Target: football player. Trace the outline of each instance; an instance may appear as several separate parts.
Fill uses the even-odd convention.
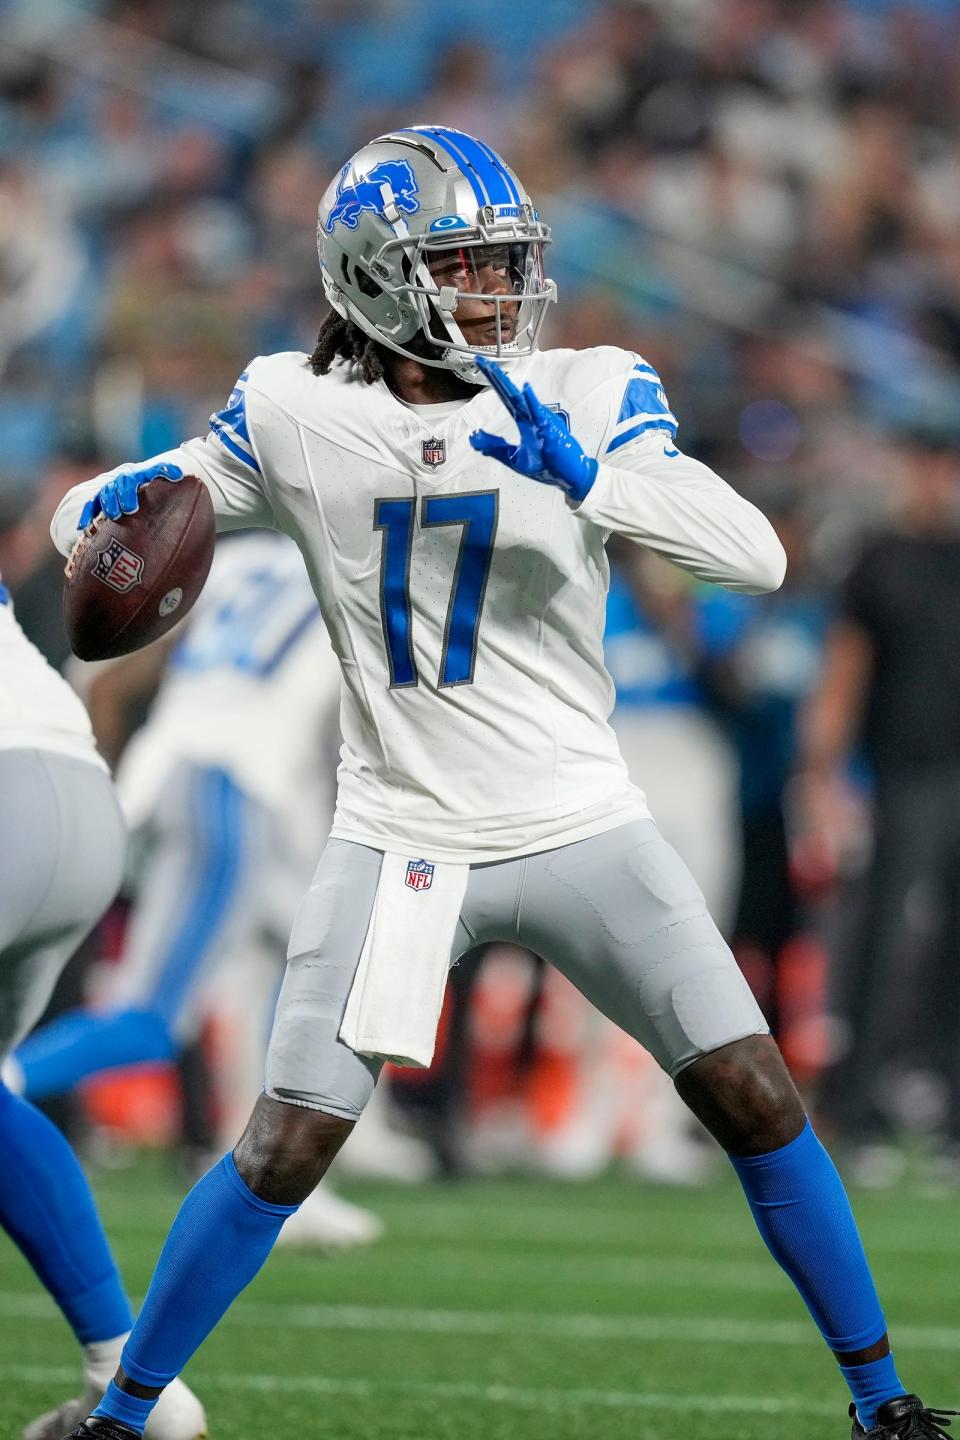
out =
[[[108,1396],[74,1436],[82,1440],[125,1440],[140,1434],[157,1398],[262,1265],[283,1223],[323,1175],[361,1113],[387,1054],[422,1063],[438,997],[437,970],[478,941],[511,940],[542,954],[656,1057],[690,1107],[729,1154],[766,1244],[795,1282],[850,1386],[853,1435],[880,1440],[941,1436],[941,1419],[899,1383],[884,1320],[844,1188],[810,1124],[760,1012],[686,868],[657,832],[641,792],[630,784],[607,720],[613,693],[601,654],[608,534],[617,531],[702,579],[754,594],[778,587],[785,555],[764,515],[676,445],[676,426],[657,373],[640,357],[614,348],[538,351],[538,335],[556,294],[541,265],[549,231],[518,178],[488,146],[458,131],[423,125],[378,138],[349,160],[321,200],[318,235],[324,287],[332,308],[312,355],[280,354],[254,360],[203,440],[79,486],[61,502],[52,531],[65,554],[94,515],[135,511],[139,487],[188,470],[207,482],[221,529],[272,524],[301,547],[344,675],[342,762],[333,832],[294,924],[262,1093],[240,1142],[185,1199]]]
[[[229,985],[237,984],[237,962],[246,962],[249,1046],[259,1071],[252,1093],[259,1087],[266,1034],[264,1007],[271,1008],[277,991],[268,957],[284,951],[292,918],[331,820],[340,677],[299,552],[293,542],[274,532],[250,532],[220,544],[201,597],[177,636],[124,660],[91,668],[88,701],[102,741],[116,760],[121,749],[125,700],[156,697],[149,716],[120,757],[116,787],[132,835],[134,900],[120,964],[111,968],[96,1009],[67,1012],[30,1036],[16,1052],[9,1079],[28,1099],[41,1100],[72,1089],[85,1078],[110,1069],[170,1059],[198,1035],[206,1013],[218,1009],[225,964],[232,961]],[[335,1250],[372,1241],[382,1232],[378,1218],[320,1187],[284,1229],[282,1241]]]
[[[107,768],[95,747],[88,716],[76,694],[28,641],[16,621],[8,591],[0,584],[0,999],[0,1061],[41,1017],[62,969],[113,898],[120,883],[127,835]],[[106,1389],[133,1321],[130,1308],[84,1173],[63,1135],[37,1108],[0,1083],[0,1222],[56,1301],[83,1350],[84,1393],[28,1426],[24,1440],[54,1440],[88,1413]],[[179,1380],[151,1416],[146,1433],[155,1440],[197,1440],[207,1432],[203,1406]]]

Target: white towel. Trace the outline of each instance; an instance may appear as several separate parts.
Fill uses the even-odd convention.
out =
[[[468,864],[434,863],[407,855],[385,853],[371,918],[339,1033],[340,1039],[357,1053],[406,1066],[427,1068],[432,1061],[454,939],[469,873]]]

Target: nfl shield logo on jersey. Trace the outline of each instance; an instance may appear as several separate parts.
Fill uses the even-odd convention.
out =
[[[97,555],[93,572],[94,576],[119,593],[124,593],[140,582],[144,566],[143,558],[121,544],[118,540],[114,540],[106,549]]]
[[[422,859],[408,861],[405,883],[407,887],[417,891],[425,891],[431,887],[435,865]]]
[[[433,469],[446,462],[446,447],[444,438],[434,437],[422,442],[422,462]]]

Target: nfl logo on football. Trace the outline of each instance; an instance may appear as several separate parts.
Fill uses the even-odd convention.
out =
[[[416,891],[425,891],[431,887],[435,865],[422,859],[408,861],[405,882],[406,886]]]
[[[93,572],[94,576],[119,593],[124,593],[140,582],[144,566],[143,559],[115,539],[104,551],[97,555],[96,562]]]
[[[423,463],[431,468],[435,468],[444,463],[446,459],[446,444],[443,438],[434,437],[422,442],[422,457]]]

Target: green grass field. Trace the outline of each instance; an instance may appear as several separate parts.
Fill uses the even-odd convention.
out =
[[[343,1192],[376,1208],[389,1224],[388,1236],[375,1247],[332,1260],[279,1250],[185,1373],[207,1403],[213,1440],[272,1440],[303,1435],[323,1440],[575,1440],[595,1436],[616,1440],[847,1440],[846,1391],[802,1306],[764,1251],[733,1182],[694,1192],[655,1189],[620,1178],[571,1187],[530,1181],[435,1185],[422,1189],[347,1186]],[[887,1310],[903,1379],[932,1403],[960,1403],[960,1197],[901,1192],[855,1198]],[[76,1354],[66,1328],[9,1242],[0,1241],[0,1385],[3,1440],[29,1419],[76,1388]],[[132,1294],[141,1295],[180,1194],[166,1172],[154,1161],[97,1177],[103,1211]]]

